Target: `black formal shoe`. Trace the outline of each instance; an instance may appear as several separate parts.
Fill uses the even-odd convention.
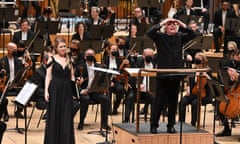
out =
[[[19,118],[24,118],[24,117],[21,112],[17,111],[16,110],[15,115],[18,119]]]
[[[83,124],[81,123],[80,122],[77,128],[79,130],[83,130]]]
[[[150,133],[155,134],[157,134],[158,133],[157,128],[150,128]]]
[[[216,134],[215,136],[218,137],[231,136],[231,132],[230,128],[223,128],[225,129],[221,132]]]
[[[9,115],[7,114],[5,114],[3,118],[3,119],[6,123],[9,119]]]
[[[173,133],[171,134],[176,133],[177,133],[176,129],[173,127],[169,127],[171,128],[167,128],[167,132],[169,133]]]
[[[102,126],[101,124],[101,129],[110,130],[111,130],[111,127],[109,125],[103,124]]]

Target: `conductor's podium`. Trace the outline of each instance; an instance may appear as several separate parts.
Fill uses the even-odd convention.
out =
[[[171,134],[167,133],[166,123],[160,123],[159,125],[158,134],[151,134],[150,131],[150,124],[148,123],[141,123],[140,128],[140,132],[136,134],[135,128],[136,130],[136,124],[132,123],[123,123],[121,124],[113,124],[113,133],[116,144],[180,144],[180,132],[179,134],[180,128],[180,123],[176,123],[175,127],[178,132],[179,133]],[[204,130],[198,130],[194,127],[188,124],[183,124],[182,143],[183,144],[213,144],[213,134],[208,132]]]

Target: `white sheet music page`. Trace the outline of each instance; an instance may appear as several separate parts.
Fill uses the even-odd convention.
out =
[[[17,96],[15,100],[17,102],[25,106],[27,102],[28,102],[32,95],[35,91],[38,86],[36,84],[28,82],[27,81]]]

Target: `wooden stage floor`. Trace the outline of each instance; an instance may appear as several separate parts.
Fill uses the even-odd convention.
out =
[[[84,130],[80,131],[76,129],[78,124],[79,118],[79,112],[75,117],[74,121],[75,133],[75,138],[76,144],[94,144],[100,142],[104,142],[105,138],[103,136],[94,134],[88,134],[88,132],[93,131],[98,131],[99,129],[100,117],[100,112],[98,113],[96,122],[94,122],[96,110],[96,106],[92,107],[90,105],[89,110],[87,117],[85,121],[86,125],[84,126]],[[42,119],[38,129],[36,126],[41,112],[40,110],[35,110],[31,123],[27,132],[27,143],[30,144],[43,144],[44,133],[45,127],[45,123]],[[24,134],[19,134],[18,132],[10,130],[7,130],[4,134],[2,142],[2,144],[24,144]],[[240,144],[239,140],[240,136],[240,126],[237,125],[236,128],[233,129],[232,133],[233,135],[229,137],[218,138],[215,140],[221,144]],[[209,132],[210,133],[212,133],[213,114],[212,109],[213,111],[213,107],[209,104],[207,107],[206,121],[206,125],[205,130]],[[14,111],[14,107],[13,103],[9,103],[9,110],[10,118],[8,122],[7,123],[8,129],[16,128],[15,127],[15,119],[13,116]],[[110,125],[121,124],[122,118],[121,113],[117,114],[119,115],[113,116],[109,116],[109,123]],[[216,132],[218,132],[222,130],[223,126],[220,125],[218,121],[216,123]],[[19,127],[24,127],[24,120],[20,118],[19,123]],[[186,122],[190,122],[190,110],[186,113],[187,115]],[[109,138],[116,140],[117,137],[111,132],[109,135]],[[32,107],[27,107],[28,113],[28,117],[29,117]],[[203,107],[202,109],[201,115],[203,119]],[[143,115],[141,121],[141,123],[144,123],[143,119]],[[163,132],[166,130],[162,129],[159,131]],[[147,133],[148,129],[148,128],[144,129]],[[143,127],[148,125],[144,124]],[[119,108],[120,112],[121,108]],[[162,119],[161,117],[161,121],[163,121]],[[165,118],[166,122],[167,118]],[[201,122],[202,124],[202,119]]]

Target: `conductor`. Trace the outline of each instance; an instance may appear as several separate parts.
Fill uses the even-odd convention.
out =
[[[154,41],[157,47],[156,61],[157,67],[162,69],[165,68],[183,68],[184,63],[182,57],[182,48],[183,44],[190,40],[194,38],[195,36],[194,32],[189,28],[182,22],[178,20],[170,18],[167,18],[160,23],[156,25],[149,29],[147,33],[150,38]],[[174,127],[175,123],[175,118],[177,106],[178,95],[180,84],[181,78],[177,76],[163,76],[160,72],[157,76],[156,93],[155,101],[153,103],[151,111],[150,127],[150,131],[153,135],[158,133],[157,129],[159,125],[158,125],[160,114],[166,103],[168,107],[168,116],[167,133],[175,133],[177,132]],[[191,56],[186,54],[186,59],[190,61],[193,60]],[[178,28],[181,29],[181,33],[177,32]]]

